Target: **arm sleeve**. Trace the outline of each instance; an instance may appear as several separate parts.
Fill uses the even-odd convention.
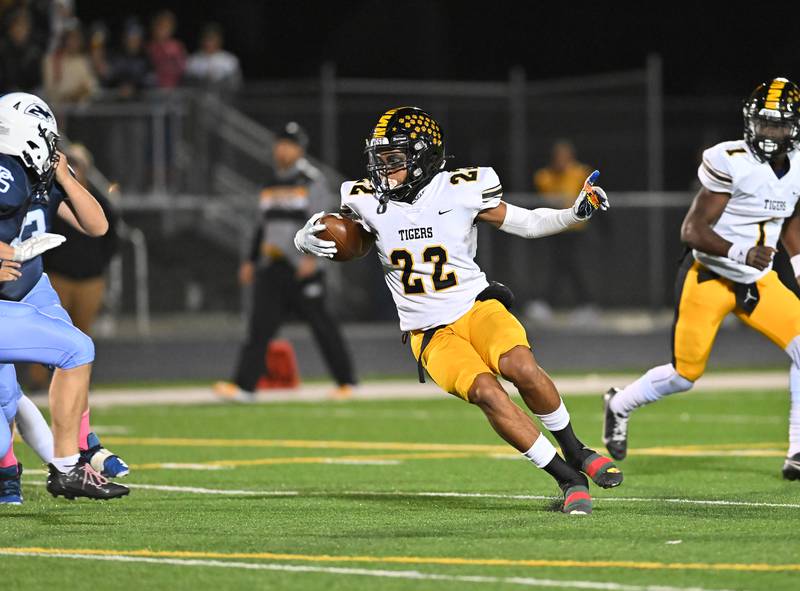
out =
[[[576,217],[572,209],[561,209],[539,208],[531,210],[512,205],[507,203],[505,219],[499,229],[505,232],[526,238],[538,238],[556,234],[577,223],[584,221]]]
[[[704,151],[701,164],[698,169],[698,178],[703,186],[710,191],[721,193],[731,193],[733,186],[732,174],[730,168],[729,158],[725,150],[719,144]]]

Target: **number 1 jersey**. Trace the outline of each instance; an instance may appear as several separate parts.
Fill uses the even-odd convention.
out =
[[[482,211],[499,206],[503,189],[495,171],[487,166],[440,172],[422,189],[413,203],[388,200],[384,211],[369,180],[344,182],[341,188],[342,211],[360,221],[376,238],[376,246],[386,281],[398,311],[401,330],[423,330],[455,321],[471,308],[477,295],[488,286],[487,279],[474,260],[477,244],[476,216]]]

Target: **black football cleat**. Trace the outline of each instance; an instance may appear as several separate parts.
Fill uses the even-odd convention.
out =
[[[561,511],[566,514],[586,515],[592,513],[592,500],[588,488],[588,483],[584,477],[582,482],[565,482],[559,484],[564,496],[564,499]]]
[[[573,466],[591,478],[596,485],[606,489],[619,486],[623,481],[623,474],[613,461],[589,448],[583,448],[583,458],[578,464]]]
[[[627,454],[627,435],[628,416],[617,414],[610,407],[610,402],[614,396],[620,392],[620,389],[612,387],[603,395],[604,409],[604,418],[603,441],[611,457],[615,460],[624,460]]]
[[[784,479],[792,481],[796,480],[800,480],[800,453],[798,453],[786,458],[782,470],[782,474]]]
[[[80,497],[103,500],[111,499],[128,495],[130,491],[127,487],[112,482],[93,469],[91,465],[82,458],[68,473],[61,473],[54,465],[49,464],[49,473],[46,485],[47,490],[54,497],[62,496],[69,500]]]

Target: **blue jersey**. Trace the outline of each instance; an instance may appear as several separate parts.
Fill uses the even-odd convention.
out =
[[[59,205],[64,198],[62,190],[54,184],[49,194],[49,203],[30,203],[26,210],[24,206],[32,190],[32,184],[25,168],[16,157],[0,154],[0,241],[13,245],[39,234],[49,231],[53,217],[56,213]],[[20,301],[36,285],[43,273],[42,257],[40,256],[23,263],[21,270],[22,275],[17,281],[0,282],[0,300]]]

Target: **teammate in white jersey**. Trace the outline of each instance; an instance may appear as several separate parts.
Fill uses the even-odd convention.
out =
[[[411,348],[418,361],[421,380],[423,365],[440,388],[480,407],[497,433],[536,465],[554,476],[564,494],[564,513],[591,513],[591,499],[584,471],[598,485],[608,489],[622,483],[622,474],[612,461],[585,447],[573,433],[568,412],[550,378],[537,364],[521,324],[507,310],[512,293],[504,286],[489,282],[475,262],[477,222],[482,221],[507,232],[528,238],[548,236],[589,218],[596,209],[608,209],[608,201],[602,189],[592,185],[599,172],[590,176],[572,208],[564,210],[542,209],[528,210],[503,203],[501,182],[492,168],[477,167],[446,171],[443,133],[433,117],[415,107],[400,107],[384,112],[367,141],[368,179],[342,184],[342,211],[374,234],[386,281],[398,310],[401,329],[410,333]],[[295,243],[300,251],[331,257],[336,251],[335,243],[314,236],[321,228],[318,213],[296,234]],[[516,386],[524,401],[561,445],[564,460],[521,408],[512,402],[495,376],[502,375]]]
[[[795,276],[800,276],[800,154],[797,143],[800,138],[800,89],[786,78],[776,78],[757,87],[744,104],[745,139],[721,143],[706,150],[697,173],[702,186],[683,222],[681,238],[690,248],[679,271],[676,284],[677,301],[673,332],[673,358],[671,363],[654,368],[621,391],[613,388],[605,394],[604,442],[613,458],[622,460],[627,454],[627,429],[629,414],[635,409],[670,394],[689,390],[704,371],[718,328],[728,313],[733,313],[747,325],[762,333],[787,352],[792,362],[790,373],[791,402],[788,457],[783,466],[783,477],[793,480],[800,478],[800,300],[780,282],[771,264],[780,239],[790,257]]]

